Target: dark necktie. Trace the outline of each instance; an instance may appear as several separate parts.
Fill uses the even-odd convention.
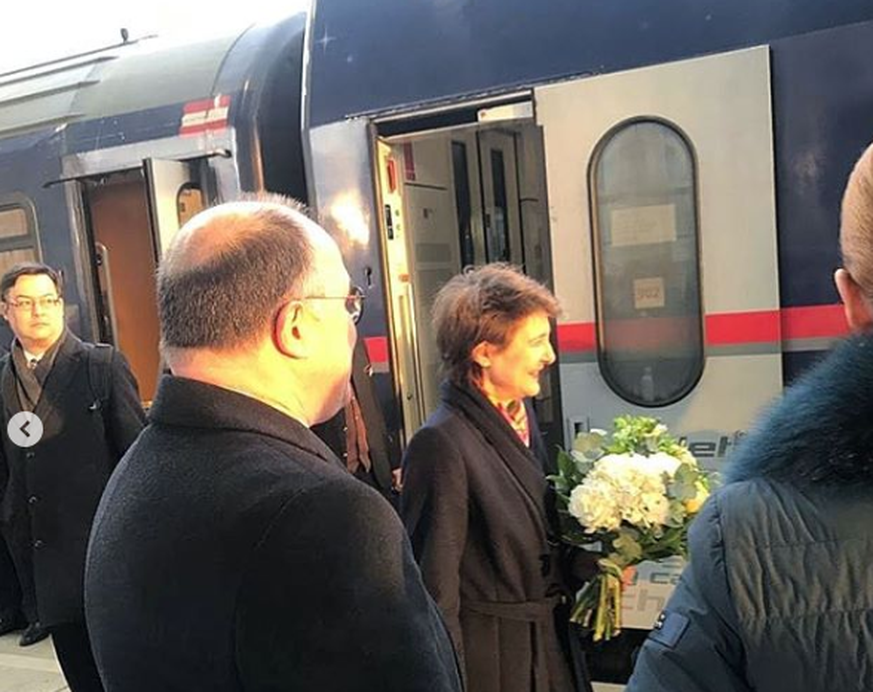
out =
[[[30,358],[27,363],[27,366],[29,370],[35,370],[38,365],[39,361],[35,358]]]

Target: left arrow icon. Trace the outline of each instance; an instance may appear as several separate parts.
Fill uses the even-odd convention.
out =
[[[35,414],[31,412],[20,412],[11,417],[7,425],[7,434],[10,440],[17,446],[24,448],[31,447],[39,442],[43,434],[44,430],[43,424],[40,418]]]

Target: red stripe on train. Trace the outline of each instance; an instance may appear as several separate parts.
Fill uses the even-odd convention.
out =
[[[775,343],[790,340],[813,339],[835,339],[846,335],[849,331],[841,304],[810,306],[772,310],[714,314],[705,316],[707,345],[713,347],[750,344]],[[642,320],[623,320],[613,325],[613,337],[617,343],[632,346],[650,348],[669,346],[670,341],[681,342],[687,326],[695,324],[678,318],[647,318]],[[595,323],[559,323],[557,330],[558,350],[563,353],[594,352],[597,344]],[[373,337],[365,340],[372,363],[388,363],[388,341],[386,337]]]
[[[765,311],[716,314],[706,316],[706,340],[708,346],[719,346],[745,344],[778,342],[782,340],[782,322],[779,309]]]
[[[596,332],[594,323],[564,323],[557,326],[557,334],[558,350],[561,352],[584,352],[596,350]]]
[[[787,308],[782,311],[782,318],[783,340],[796,339],[825,338],[835,338],[845,336],[849,331],[842,304],[831,305],[811,306]]]
[[[180,124],[179,135],[184,136],[195,135],[217,130],[221,130],[227,128],[230,102],[230,95],[219,95],[211,99],[201,100],[187,103],[183,107],[183,114]]]
[[[388,341],[387,337],[370,337],[365,339],[365,344],[371,364],[387,364],[389,359],[388,352]]]
[[[213,98],[204,99],[187,103],[183,105],[183,113],[204,112],[208,111],[213,108],[226,107],[230,105],[230,95],[219,95]]]

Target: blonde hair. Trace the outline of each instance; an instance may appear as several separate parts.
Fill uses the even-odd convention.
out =
[[[844,265],[866,296],[873,298],[873,143],[864,152],[856,163],[850,177],[842,200],[840,242]]]

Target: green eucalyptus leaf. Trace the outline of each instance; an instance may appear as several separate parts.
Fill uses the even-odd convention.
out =
[[[619,531],[618,535],[612,542],[612,546],[621,559],[615,561],[625,564],[631,564],[639,560],[642,556],[643,551],[641,546],[637,539],[638,534],[623,527]]]

